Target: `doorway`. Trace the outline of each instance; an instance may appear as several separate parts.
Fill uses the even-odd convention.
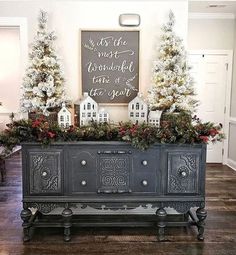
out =
[[[6,123],[9,123],[9,114],[13,112],[17,120],[21,116],[19,113],[20,89],[21,84],[22,80],[22,75],[25,70],[27,62],[28,54],[27,24],[27,18],[4,17],[0,17],[0,101],[2,104],[2,109],[6,109],[1,113],[0,111],[0,119],[1,127],[4,128]]]
[[[10,112],[18,112],[19,108],[21,75],[20,77],[20,31],[19,27],[0,27],[0,89],[1,91],[0,96],[0,100],[5,108],[9,109]]]
[[[229,126],[229,103],[231,83],[232,63],[232,52],[228,51],[191,51],[189,54],[189,63],[192,68],[191,73],[194,79],[197,96],[200,104],[196,113],[199,118],[205,122],[210,121],[217,124],[222,123],[224,132],[226,135],[226,140],[223,142],[219,142],[215,144],[209,144],[207,147],[207,163],[222,163],[226,162],[225,157],[225,153],[227,156],[227,151],[228,144],[227,137]]]

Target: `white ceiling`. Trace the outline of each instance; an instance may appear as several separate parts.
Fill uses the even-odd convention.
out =
[[[189,12],[209,13],[231,13],[236,14],[236,1],[202,1],[190,0],[189,3]],[[209,7],[209,5],[221,5],[218,7]]]

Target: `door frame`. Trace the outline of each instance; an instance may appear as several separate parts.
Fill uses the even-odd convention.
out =
[[[229,143],[228,139],[230,122],[230,113],[231,97],[232,77],[232,72],[233,54],[233,50],[212,50],[202,49],[200,50],[190,50],[188,51],[188,55],[223,55],[227,57],[227,65],[228,63],[227,70],[228,70],[227,75],[226,85],[225,92],[225,105],[223,106],[225,110],[224,111],[224,123],[222,123],[224,128],[224,132],[226,136],[226,137],[223,141],[223,151],[222,164],[227,164],[228,160],[228,143]]]
[[[27,22],[27,18],[19,17],[0,17],[0,28],[3,27],[12,27],[19,28],[20,36],[20,62],[21,66],[20,70],[22,79],[24,72],[27,65],[28,53],[28,35]]]
[[[0,28],[17,28],[19,29],[20,39],[20,78],[22,81],[24,74],[25,70],[27,66],[28,60],[28,25],[27,18],[21,17],[0,17]],[[27,115],[20,114],[20,116],[26,118]]]

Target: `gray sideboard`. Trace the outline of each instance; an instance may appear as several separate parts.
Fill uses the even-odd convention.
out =
[[[36,143],[28,143],[22,144],[23,180],[23,209],[20,215],[23,221],[24,241],[30,240],[30,228],[42,225],[46,227],[51,226],[52,222],[41,221],[46,216],[55,214],[60,209],[60,220],[55,224],[64,228],[64,240],[69,241],[71,237],[71,227],[84,225],[86,223],[74,220],[81,217],[75,213],[75,208],[81,208],[90,207],[101,210],[115,210],[120,209],[127,210],[149,205],[157,209],[154,218],[154,224],[158,229],[158,236],[160,240],[164,240],[164,227],[171,225],[165,208],[169,207],[174,209],[190,222],[198,228],[198,239],[203,241],[204,225],[207,214],[205,208],[205,181],[206,145],[202,144],[191,145],[155,144],[145,151],[141,151],[124,142],[86,141],[82,142],[72,142],[54,143],[46,147]],[[38,209],[33,215],[31,208]],[[109,224],[116,223],[111,220]],[[95,221],[94,226],[99,225]],[[176,226],[181,224],[176,222]]]

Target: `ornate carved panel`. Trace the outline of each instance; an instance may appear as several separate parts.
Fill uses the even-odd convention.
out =
[[[179,151],[181,152],[169,152],[167,157],[168,159],[168,164],[167,193],[185,193],[187,194],[198,193],[198,188],[199,170],[200,168],[199,163],[200,157],[199,153],[191,152],[183,152]]]
[[[47,214],[49,213],[56,208],[61,207],[63,208],[65,204],[66,203],[61,203],[45,202],[29,202],[24,204],[28,208],[34,208],[41,212],[42,213]]]
[[[109,193],[116,193],[131,192],[130,185],[130,166],[131,168],[130,160],[129,156],[103,156],[99,157],[99,164],[97,176],[98,186],[98,192]]]
[[[169,207],[174,209],[179,213],[183,213],[183,214],[188,212],[191,208],[196,207],[200,207],[203,202],[195,201],[182,202],[178,201],[172,201],[168,202],[168,201],[164,203],[164,207]]]
[[[61,153],[60,151],[55,151],[45,152],[39,151],[35,152],[34,150],[29,153],[30,179],[30,194],[36,194],[61,193],[62,189],[61,184],[62,183],[61,176],[62,176],[61,169],[60,157]]]

